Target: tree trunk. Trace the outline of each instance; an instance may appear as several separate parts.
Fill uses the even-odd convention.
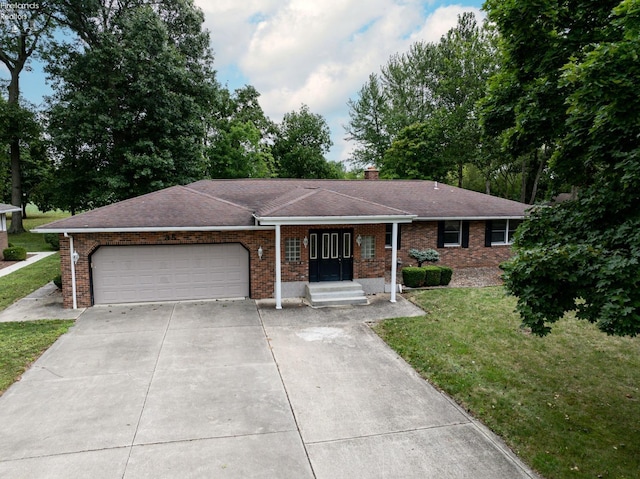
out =
[[[538,186],[539,181],[546,162],[545,163],[546,154],[540,161],[536,174],[534,181],[532,192],[529,202],[529,204],[534,204],[536,198]],[[538,161],[538,150],[536,149],[535,153],[534,160]]]
[[[463,168],[464,164],[461,162],[462,163],[458,163],[458,187],[461,188],[462,188],[463,180]]]
[[[527,157],[523,155],[522,163],[521,176],[521,188],[520,203],[526,203],[527,181]]]
[[[491,193],[491,182],[489,178],[485,179],[485,193],[488,195],[492,194]]]
[[[11,176],[12,185],[11,194],[11,201],[12,205],[22,208],[21,164],[20,151],[20,143],[19,138],[12,138],[10,144]],[[8,106],[18,105],[19,91],[19,83],[18,79],[19,73],[18,69],[14,69],[11,73],[11,80],[9,86],[9,91]],[[7,232],[14,234],[21,233],[25,231],[23,226],[21,210],[17,212],[13,212],[12,217],[11,225]]]

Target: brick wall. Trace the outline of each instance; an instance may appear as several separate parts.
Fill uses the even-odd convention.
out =
[[[189,244],[241,243],[249,252],[250,274],[250,294],[253,299],[273,298],[275,286],[275,232],[271,230],[256,231],[202,232],[122,233],[105,233],[73,234],[74,246],[80,257],[76,266],[76,294],[78,307],[87,307],[92,306],[90,260],[91,254],[101,246],[134,245]],[[355,225],[354,230],[353,242],[354,266],[354,278],[375,278],[384,277],[385,259],[385,225]],[[348,228],[348,225],[337,226],[286,226],[281,229],[282,282],[308,281],[309,266],[308,261],[308,250],[301,246],[301,261],[288,263],[284,259],[284,246],[286,238],[297,237],[301,239],[308,236],[310,229]],[[69,253],[69,239],[60,234],[60,249],[64,307],[72,308],[71,263]],[[361,252],[354,240],[359,235],[374,235],[376,239],[376,258],[364,260],[360,257]],[[260,246],[263,250],[263,258],[259,259],[257,251]]]
[[[275,280],[275,252],[273,246],[275,239],[275,231],[259,231],[197,232],[127,233],[107,233],[73,234],[74,248],[79,254],[79,259],[76,265],[76,291],[78,307],[91,307],[90,255],[100,246],[125,245],[194,244],[241,243],[249,252],[250,276],[250,296],[256,299],[269,298],[273,296]],[[66,308],[72,307],[71,266],[69,252],[69,239],[60,234],[61,269],[63,282],[63,301]],[[263,249],[263,258],[259,259],[257,251],[261,245]]]
[[[301,260],[294,262],[285,262],[284,242],[288,238],[298,238],[302,241],[304,237],[309,237],[309,230],[336,229],[353,229],[353,263],[354,268],[353,273],[354,279],[363,278],[379,278],[384,277],[385,259],[385,225],[354,225],[282,226],[281,231],[282,282],[309,281],[309,255],[308,248],[301,247]],[[361,259],[361,250],[355,240],[359,235],[364,236],[370,235],[375,236],[376,248],[375,257],[371,259]]]
[[[440,260],[439,264],[449,266],[453,268],[482,267],[494,267],[511,257],[512,253],[510,245],[485,247],[485,221],[471,221],[469,225],[469,248],[455,247],[437,248],[438,222],[419,222],[402,225],[401,242],[401,247],[398,252],[398,259],[402,261],[402,266],[417,265],[417,261],[408,256],[409,249],[434,249],[440,253]],[[387,269],[390,269],[391,251],[387,249]]]

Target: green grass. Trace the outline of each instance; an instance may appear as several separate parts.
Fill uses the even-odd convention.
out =
[[[59,254],[54,254],[0,278],[0,310],[4,309],[11,304],[45,285],[54,279],[60,272],[60,261]]]
[[[70,216],[70,214],[59,210],[55,211],[43,212],[39,211],[36,206],[30,205],[27,208],[27,218],[23,220],[23,225],[27,232],[19,234],[9,234],[9,242],[17,246],[25,247],[29,251],[53,251],[52,247],[44,241],[44,235],[37,233],[31,233],[30,230],[39,226]]]
[[[417,293],[411,298],[428,312],[426,316],[388,320],[375,326],[377,333],[424,377],[449,394],[499,435],[532,467],[548,479],[637,478],[640,470],[640,339],[609,337],[590,324],[570,318],[559,321],[549,336],[540,339],[521,328],[519,318],[514,311],[515,299],[505,296],[503,287],[429,290]]]
[[[73,324],[73,320],[49,320],[45,321],[16,322],[0,323],[0,395],[12,384],[16,381],[29,366],[34,361],[61,335],[65,333]]]

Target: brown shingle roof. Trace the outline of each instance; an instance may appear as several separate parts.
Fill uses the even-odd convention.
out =
[[[448,218],[469,219],[523,217],[528,206],[520,203],[442,184],[438,185],[432,181],[410,180],[306,180],[284,179],[239,179],[235,180],[202,180],[186,186],[175,186],[100,208],[43,226],[38,230],[144,229],[163,228],[249,227],[255,224],[254,213],[259,217],[350,216],[372,216],[417,215],[419,219],[441,219]]]

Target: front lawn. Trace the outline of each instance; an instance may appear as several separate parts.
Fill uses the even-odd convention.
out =
[[[450,395],[504,439],[522,459],[548,479],[637,478],[640,466],[640,338],[608,337],[591,325],[574,319],[566,319],[558,323],[547,338],[539,338],[521,328],[518,315],[514,313],[515,299],[505,296],[503,287],[429,290],[418,292],[411,298],[428,312],[426,316],[388,320],[376,325],[377,333],[424,377]]]
[[[51,281],[60,273],[60,258],[58,252],[0,278],[0,311],[14,302],[37,290]]]
[[[27,205],[27,218],[23,220],[23,227],[27,230],[25,233],[9,235],[9,242],[16,246],[20,246],[25,248],[29,251],[53,251],[53,249],[49,244],[45,242],[43,234],[29,232],[34,228],[70,216],[70,214],[59,210],[46,212],[41,212],[33,205]]]
[[[52,345],[59,336],[63,334],[73,325],[74,321],[70,320],[48,320],[44,321],[16,322],[0,323],[0,395],[14,382],[18,379],[30,365],[34,361],[47,349]]]

